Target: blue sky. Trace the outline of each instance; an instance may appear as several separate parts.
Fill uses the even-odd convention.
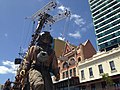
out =
[[[35,27],[33,27],[32,21],[29,19],[25,19],[25,17],[27,17],[31,16],[49,2],[51,0],[0,0],[0,42],[1,40],[0,47],[0,84],[2,84],[9,78],[14,81],[15,71],[17,67],[17,66],[14,65],[14,59],[17,57],[19,57],[18,53],[20,52],[20,46],[21,48],[21,52],[24,52],[29,44],[31,39],[31,36]],[[93,24],[92,25],[92,20],[89,6],[88,1],[89,0],[58,0],[58,6],[55,11],[51,10],[52,14],[55,14],[61,11],[64,11],[65,8],[69,9],[71,12],[72,13],[70,18],[68,20],[68,18],[55,23],[55,24],[51,26],[51,30],[50,31],[50,27],[45,27],[44,30],[49,30],[54,38],[58,38],[62,39],[66,41],[67,40],[71,43],[75,45],[80,45],[78,44],[83,43],[88,39],[90,40],[96,50],[97,50],[96,42]],[[62,36],[63,34],[63,38]]]

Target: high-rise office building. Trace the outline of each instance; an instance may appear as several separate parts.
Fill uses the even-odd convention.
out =
[[[93,22],[94,26],[97,39],[97,42],[99,51],[103,51],[105,50],[107,51],[117,47],[120,45],[120,0],[89,0],[90,10],[91,10]]]

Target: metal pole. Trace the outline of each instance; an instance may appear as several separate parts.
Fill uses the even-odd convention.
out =
[[[68,90],[70,90],[70,86],[69,75],[69,62],[67,60],[67,66],[68,78]]]

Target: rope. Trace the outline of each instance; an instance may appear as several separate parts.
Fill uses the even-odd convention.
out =
[[[64,37],[66,32],[67,32],[69,25],[70,15],[66,20],[63,31],[62,36],[63,39]],[[67,38],[66,39],[67,41]]]
[[[23,31],[25,31],[25,27],[26,19],[24,19],[22,32],[21,35],[20,43],[20,47],[21,47],[24,39],[23,37],[25,32]]]
[[[25,44],[27,43],[27,39],[29,42],[31,37],[28,37],[28,36],[30,32],[30,26],[32,22],[31,20],[30,23],[29,23],[27,31],[26,36],[24,40],[23,47],[25,47]]]

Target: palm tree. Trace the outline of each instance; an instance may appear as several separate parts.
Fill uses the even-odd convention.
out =
[[[102,79],[106,82],[106,87],[107,89],[111,87],[112,85],[113,87],[113,81],[109,75],[107,74],[109,73],[105,73],[102,75]]]

